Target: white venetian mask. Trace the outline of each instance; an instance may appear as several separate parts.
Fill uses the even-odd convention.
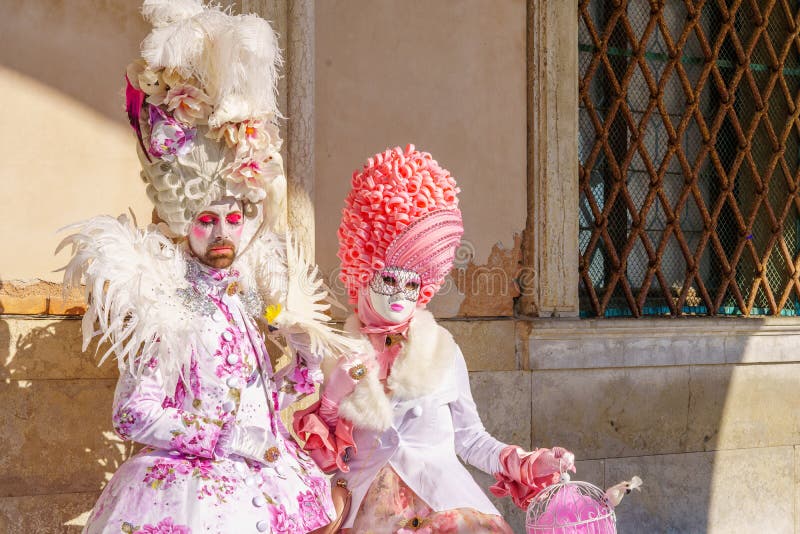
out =
[[[373,310],[384,319],[392,323],[401,323],[407,320],[414,313],[420,292],[420,275],[414,271],[395,267],[388,267],[375,272],[369,286],[369,297]]]

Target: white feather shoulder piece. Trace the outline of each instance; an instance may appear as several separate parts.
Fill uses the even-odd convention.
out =
[[[186,260],[180,249],[159,232],[138,229],[126,215],[118,217],[100,216],[64,228],[74,232],[62,241],[57,251],[71,244],[73,256],[63,270],[65,286],[76,287],[84,283],[88,306],[82,324],[84,351],[95,335],[101,335],[100,344],[108,342],[109,346],[100,359],[101,364],[112,354],[116,356],[121,371],[126,368],[138,376],[156,363],[168,392],[182,375],[183,364],[187,362],[198,338],[193,315],[176,296],[176,292],[189,286],[186,276]]]
[[[369,348],[363,339],[355,338],[332,326],[327,311],[333,306],[341,306],[329,292],[317,267],[310,264],[299,247],[291,236],[283,237],[267,233],[255,239],[237,264],[247,284],[256,287],[263,302],[272,307],[276,316],[272,318],[271,325],[274,334],[285,337],[303,336],[311,354],[319,358],[326,357],[338,358],[342,356],[349,357],[367,352]]]

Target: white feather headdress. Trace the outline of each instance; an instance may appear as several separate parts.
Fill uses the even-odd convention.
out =
[[[174,2],[167,0],[145,0],[142,9],[144,16],[155,27],[142,43],[142,56],[151,69],[175,69],[186,79],[196,78],[212,101],[214,109],[208,119],[209,126],[215,128],[227,123],[237,123],[250,118],[279,114],[276,101],[278,69],[282,62],[276,35],[267,21],[255,15],[229,15],[214,7],[203,7],[201,2],[192,0]]]
[[[141,12],[154,27],[141,46],[142,58],[127,68],[126,108],[139,142],[138,153],[148,193],[170,236],[184,236],[192,217],[199,209],[227,195],[262,207],[260,214],[271,214],[285,202],[286,186],[280,150],[282,144],[276,122],[280,115],[277,105],[278,69],[282,62],[276,35],[267,21],[255,15],[232,15],[215,6],[204,6],[199,0],[145,0]],[[281,231],[277,221],[267,220],[267,230]]]

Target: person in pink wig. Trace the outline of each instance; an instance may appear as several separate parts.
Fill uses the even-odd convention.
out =
[[[352,178],[352,189],[346,199],[339,231],[341,275],[356,313],[346,321],[346,330],[364,339],[368,350],[357,358],[328,362],[321,400],[295,415],[294,428],[321,469],[331,472],[352,492],[351,510],[343,522],[344,532],[402,533],[413,532],[512,532],[509,526],[456,457],[496,477],[497,483],[489,489],[497,496],[509,496],[523,509],[542,488],[558,481],[560,471],[574,470],[574,455],[560,447],[530,451],[498,441],[486,432],[473,401],[464,357],[449,332],[439,325],[425,306],[437,292],[451,268],[463,231],[456,181],[430,155],[409,145],[405,150],[398,147],[372,156]]]

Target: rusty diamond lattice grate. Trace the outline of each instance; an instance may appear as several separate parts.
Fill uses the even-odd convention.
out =
[[[800,122],[800,5],[790,0],[579,0],[580,107],[580,273],[581,309],[584,316],[703,315],[800,315]]]

